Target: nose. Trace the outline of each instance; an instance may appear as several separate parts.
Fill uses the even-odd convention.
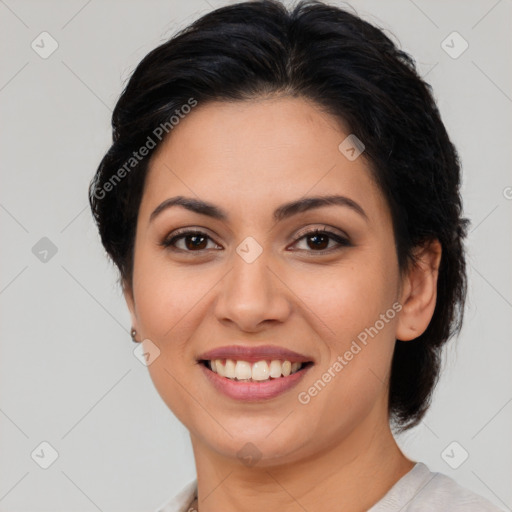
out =
[[[265,250],[256,260],[249,263],[237,254],[233,254],[233,267],[221,281],[221,287],[215,305],[215,315],[220,322],[237,326],[239,330],[247,332],[257,332],[272,324],[278,324],[286,321],[290,314],[291,304],[287,297],[287,289],[271,267],[269,259],[264,256]]]

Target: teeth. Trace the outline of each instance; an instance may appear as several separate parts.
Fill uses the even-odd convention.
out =
[[[219,375],[225,377],[226,375],[225,371],[225,367],[224,363],[223,365],[221,360],[215,360],[214,363],[215,363],[216,371]]]
[[[229,359],[224,360],[218,359],[209,361],[211,370],[221,376],[234,380],[243,380],[262,381],[279,378],[282,376],[286,377],[296,372],[301,369],[303,365],[299,362],[295,362],[275,360],[268,361],[262,360],[252,364],[246,361],[240,360],[236,361]]]
[[[268,380],[269,378],[269,367],[266,361],[259,361],[254,364],[252,368],[252,379],[255,380],[259,381]]]
[[[280,361],[276,360],[272,360],[270,366],[270,377],[274,378],[278,378],[281,377],[282,371],[282,366]]]
[[[236,365],[234,361],[230,359],[226,360],[225,369],[225,376],[228,378],[234,379],[236,375]]]
[[[252,375],[251,367],[250,363],[249,363],[245,361],[237,361],[236,364],[235,369],[235,373],[234,377],[238,380],[241,380],[250,379]]]

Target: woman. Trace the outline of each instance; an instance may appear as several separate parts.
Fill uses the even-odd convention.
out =
[[[461,327],[466,287],[464,240],[468,221],[461,217],[460,170],[457,154],[446,132],[428,86],[417,76],[412,59],[397,48],[381,31],[345,10],[315,2],[302,2],[290,11],[276,1],[258,1],[228,6],[209,13],[146,56],[134,72],[113,113],[113,144],[101,162],[90,188],[91,206],[106,250],[120,271],[120,280],[132,320],[132,339],[138,342],[156,388],[167,405],[189,430],[198,477],[161,511],[321,510],[366,511],[498,511],[486,500],[402,453],[392,435],[418,424],[426,412],[439,373],[441,348]]]

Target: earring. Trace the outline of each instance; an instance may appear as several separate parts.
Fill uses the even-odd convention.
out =
[[[136,331],[133,327],[131,330],[131,335],[132,341],[136,343],[138,342],[135,337],[136,337],[137,332]]]

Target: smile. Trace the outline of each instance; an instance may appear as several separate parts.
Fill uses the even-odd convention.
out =
[[[228,359],[216,359],[214,360],[201,361],[208,369],[220,376],[231,380],[243,382],[259,382],[287,377],[298,372],[307,365],[312,363],[291,362],[287,360],[263,360],[252,363],[248,361]]]
[[[231,399],[248,402],[260,402],[275,398],[298,385],[298,384],[313,365],[312,361],[306,363],[275,360],[263,360],[252,363],[242,360],[229,360],[217,359],[215,360],[201,360],[199,366],[207,380],[214,390]],[[222,374],[228,372],[231,377]],[[294,369],[292,373],[292,364]]]

